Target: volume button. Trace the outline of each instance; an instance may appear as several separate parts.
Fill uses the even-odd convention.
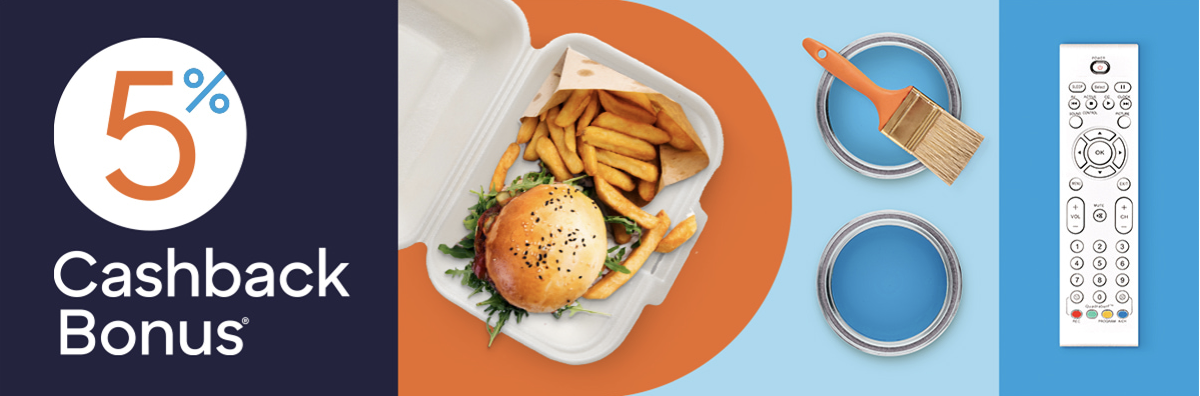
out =
[[[1074,234],[1078,234],[1082,232],[1085,226],[1085,220],[1084,213],[1085,209],[1084,201],[1078,197],[1073,197],[1068,200],[1066,208],[1066,224],[1068,231]]]

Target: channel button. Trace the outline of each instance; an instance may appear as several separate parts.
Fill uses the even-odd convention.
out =
[[[1132,230],[1134,217],[1132,201],[1126,197],[1120,197],[1115,203],[1115,219],[1114,224],[1117,231],[1122,234],[1127,234]]]

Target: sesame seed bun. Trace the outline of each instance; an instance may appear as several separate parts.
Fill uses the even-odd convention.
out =
[[[486,264],[488,273],[498,292],[511,304],[532,313],[552,312],[577,300],[594,282],[603,267],[606,256],[607,241],[606,226],[602,213],[594,201],[573,187],[563,184],[540,185],[513,198],[500,212],[486,232]]]

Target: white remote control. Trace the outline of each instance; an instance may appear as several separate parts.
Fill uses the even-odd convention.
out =
[[[1139,181],[1138,172],[1138,46],[1134,44],[1065,44],[1060,46],[1060,206],[1060,297],[1056,303],[1060,317],[1060,346],[1138,346],[1138,301],[1138,237],[1137,214]]]

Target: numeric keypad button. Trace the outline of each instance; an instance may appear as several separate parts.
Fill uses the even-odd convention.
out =
[[[1106,284],[1107,280],[1107,279],[1104,274],[1096,274],[1093,278],[1093,282],[1095,286],[1100,287],[1104,286]]]
[[[1115,298],[1116,302],[1123,304],[1128,302],[1129,300],[1129,296],[1128,292],[1124,290],[1120,290],[1115,294]]]
[[[1129,259],[1123,256],[1116,258],[1115,265],[1115,267],[1119,270],[1125,270],[1129,267],[1130,263]]]
[[[1074,273],[1076,274],[1072,274],[1069,280],[1071,285],[1077,287],[1081,286],[1083,284],[1084,280],[1084,276],[1078,273]]]
[[[1072,252],[1077,253],[1078,253],[1082,252],[1084,248],[1084,243],[1080,240],[1073,240],[1070,244],[1069,246]]]
[[[1103,257],[1096,257],[1093,261],[1093,267],[1098,270],[1102,270],[1106,267],[1107,263],[1106,259]]]
[[[1102,253],[1106,250],[1107,246],[1106,242],[1103,240],[1096,240],[1093,244],[1093,250],[1097,253]]]
[[[1124,253],[1128,252],[1129,248],[1129,243],[1125,240],[1120,240],[1116,242],[1115,247],[1117,252],[1120,253]]]
[[[1077,257],[1073,257],[1070,261],[1070,267],[1075,270],[1079,270],[1083,268],[1084,262],[1084,261],[1081,257],[1075,256]]]
[[[1115,280],[1117,285],[1121,287],[1123,287],[1127,286],[1129,282],[1129,278],[1127,274],[1123,273],[1121,273],[1116,276]]]
[[[1102,291],[1096,291],[1093,295],[1093,301],[1096,303],[1101,303],[1105,302],[1107,297],[1105,293]]]

